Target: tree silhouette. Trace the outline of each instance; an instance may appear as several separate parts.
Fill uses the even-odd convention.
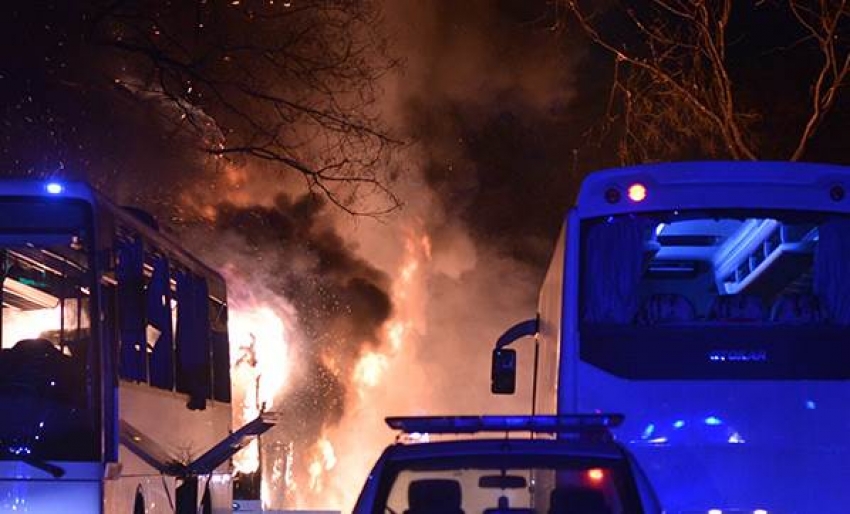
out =
[[[639,8],[617,4],[602,11],[591,12],[588,2],[565,0],[567,11],[594,43],[614,57],[614,69],[608,107],[607,129],[617,128],[619,160],[624,163],[699,156],[739,159],[778,158],[797,160],[807,157],[810,144],[834,109],[850,68],[850,8],[845,0],[734,2],[730,0],[653,0]],[[780,63],[795,70],[780,77],[785,86],[757,84],[778,79],[769,69]],[[767,87],[773,94],[756,94]]]
[[[379,32],[380,10],[371,0],[323,0],[311,2],[229,0],[225,1],[88,0],[79,2],[21,3],[6,17],[5,32],[12,35],[15,56],[4,72],[6,97],[19,101],[6,111],[6,156],[12,167],[33,168],[33,155],[49,145],[61,160],[71,155],[88,162],[109,143],[110,124],[119,124],[139,112],[156,113],[156,126],[146,128],[221,161],[263,161],[269,168],[301,174],[307,185],[349,212],[374,214],[394,209],[400,204],[388,185],[386,166],[399,143],[378,117],[379,79],[398,65],[388,54],[385,36]],[[34,129],[42,139],[37,145],[26,141]]]

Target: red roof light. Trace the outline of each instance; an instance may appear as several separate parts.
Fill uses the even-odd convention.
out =
[[[592,468],[587,471],[587,477],[591,482],[595,483],[599,483],[604,479],[605,475],[604,470],[597,468]]]

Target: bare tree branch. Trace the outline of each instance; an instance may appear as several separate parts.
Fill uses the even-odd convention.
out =
[[[798,160],[802,158],[809,142],[835,103],[840,88],[843,84],[850,69],[850,51],[842,51],[838,46],[838,26],[849,14],[845,0],[837,2],[820,1],[817,8],[811,8],[797,0],[789,0],[789,6],[795,17],[817,42],[823,59],[821,68],[811,88],[811,113],[802,131],[796,147],[791,155],[790,160]]]
[[[606,21],[578,0],[563,0],[581,29],[596,45],[613,55],[615,67],[608,103],[606,124],[619,126],[618,152],[621,162],[689,157],[693,154],[736,159],[755,159],[761,155],[759,127],[755,122],[769,117],[763,109],[741,108],[740,87],[733,75],[729,58],[731,37],[729,31],[733,9],[749,9],[754,13],[767,2],[744,6],[729,0],[653,0],[647,4],[612,7],[602,13],[631,25],[632,32],[605,33]],[[778,2],[769,4],[770,9],[787,9],[800,26],[792,45],[777,45],[776,51],[800,50],[815,43],[821,63],[812,77],[796,76],[787,80],[810,80],[811,105],[803,114],[803,126],[788,153],[790,160],[804,159],[809,144],[833,109],[850,72],[850,49],[848,45],[848,0],[788,0],[787,6]]]
[[[371,0],[323,0],[307,3],[158,2],[145,0],[114,2],[98,9],[94,0],[92,39],[102,47],[114,49],[124,55],[123,73],[115,79],[135,91],[145,91],[147,98],[158,97],[175,117],[171,125],[198,139],[206,152],[221,157],[242,157],[277,163],[282,167],[304,175],[310,185],[348,212],[372,214],[392,211],[401,204],[388,185],[385,165],[402,142],[391,134],[379,117],[379,79],[399,64],[388,55],[386,38],[377,32],[378,6]],[[356,193],[369,185],[371,198],[364,204]]]
[[[627,122],[624,142],[621,148],[621,157],[627,161],[631,159],[627,149],[635,145],[637,127],[648,128],[642,123],[635,123],[635,118],[652,117],[659,121],[677,119],[685,112],[675,113],[668,109],[677,109],[691,111],[688,116],[701,125],[706,134],[719,134],[728,155],[736,159],[754,159],[755,155],[741,125],[744,116],[738,112],[734,102],[730,80],[725,68],[725,31],[731,8],[731,0],[725,0],[713,8],[701,0],[655,2],[644,20],[634,9],[626,9],[626,13],[643,41],[643,45],[630,47],[625,44],[618,44],[603,35],[584,8],[575,0],[567,0],[569,8],[586,34],[598,45],[612,54],[620,67],[627,66],[628,70],[619,69],[612,93],[624,101],[623,114],[631,119]],[[641,108],[651,106],[635,99],[634,95],[639,89],[642,94],[658,95],[675,100],[660,117]],[[653,88],[644,88],[644,83],[654,84]],[[711,135],[706,140],[714,140],[717,136]]]

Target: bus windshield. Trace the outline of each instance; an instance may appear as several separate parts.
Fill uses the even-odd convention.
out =
[[[616,374],[636,378],[796,378],[829,379],[850,378],[842,342],[850,337],[850,218],[838,214],[791,211],[677,211],[622,215],[584,221],[582,227],[580,326],[582,359]]]
[[[0,444],[0,459],[94,460],[98,458],[98,430],[94,389],[98,376],[95,355],[91,350],[90,295],[92,284],[89,262],[90,247],[89,210],[84,203],[37,200],[0,201],[0,271],[2,306],[0,337]]]

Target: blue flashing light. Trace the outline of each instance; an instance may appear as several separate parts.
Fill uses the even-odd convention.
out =
[[[418,432],[424,434],[430,433],[453,434],[488,432],[527,432],[550,433],[570,432],[577,433],[619,426],[624,418],[622,414],[575,414],[577,415],[501,416],[431,416],[409,417],[389,417],[384,420],[390,428],[410,434]]]
[[[55,194],[60,194],[64,191],[64,187],[62,184],[55,182],[50,182],[45,185],[45,189],[47,193],[57,195]]]
[[[715,416],[710,416],[706,418],[705,418],[704,422],[706,425],[713,426],[717,426],[722,424],[722,420],[721,420]]]
[[[807,401],[806,402],[806,409],[809,410],[815,410],[816,408],[816,404],[814,401],[810,400],[809,400]]]
[[[673,427],[677,429],[679,429],[685,426],[685,421],[683,420],[678,420],[673,423]]]
[[[653,434],[655,430],[655,425],[651,423],[646,426],[646,427],[643,432],[642,437],[644,439],[649,439]]]

